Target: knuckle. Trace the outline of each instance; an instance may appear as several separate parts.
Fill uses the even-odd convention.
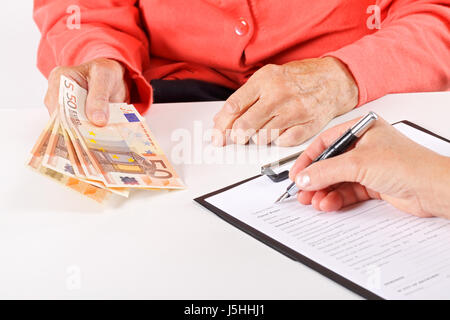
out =
[[[50,82],[52,80],[59,79],[60,75],[66,73],[68,67],[58,66],[54,68],[50,71],[49,78]]]
[[[292,127],[290,124],[289,118],[284,115],[278,115],[280,116],[276,116],[272,121],[272,126],[271,124],[272,131],[276,131],[280,134],[281,134],[281,130],[286,129],[288,129]]]
[[[273,87],[272,85],[270,91],[264,91],[261,95],[261,101],[259,104],[261,108],[265,108],[273,110],[277,109],[281,109],[284,108],[280,105],[282,102],[283,98],[283,93],[275,84]]]
[[[91,105],[99,105],[100,107],[104,107],[106,102],[107,104],[109,101],[109,99],[105,92],[99,92],[101,93],[97,93],[94,95],[92,97],[94,103],[91,103]]]
[[[100,95],[101,96],[93,95],[88,96],[86,102],[86,110],[92,111],[93,110],[107,110],[109,105],[109,100]]]
[[[280,68],[280,66],[275,64],[268,64],[263,67],[264,71],[269,73],[278,72]]]
[[[239,99],[237,94],[235,95],[233,95],[228,98],[227,103],[233,107],[233,108],[241,110],[240,103],[240,99]]]
[[[274,64],[267,64],[263,66],[254,73],[257,77],[269,76],[275,72],[276,72],[279,70],[279,66]]]
[[[249,124],[247,120],[242,118],[240,118],[236,120],[233,125],[233,129],[240,129],[244,130],[248,128],[249,128]]]
[[[107,66],[105,66],[103,62],[95,61],[93,61],[90,65],[90,73],[93,74],[98,74],[103,73],[107,70]]]
[[[110,101],[109,95],[107,91],[105,90],[96,88],[96,90],[92,89],[88,91],[87,99],[87,103],[91,105],[93,104],[96,105],[100,104],[102,105]]]
[[[122,73],[123,71],[121,64],[115,61],[110,59],[101,58],[93,61],[91,63],[89,67],[91,72],[95,74],[101,74],[114,72],[115,73]]]
[[[276,104],[265,100],[260,100],[257,104],[253,105],[249,110],[251,111],[254,118],[258,118],[262,117],[266,118],[270,116],[271,118],[274,117],[278,116]]]

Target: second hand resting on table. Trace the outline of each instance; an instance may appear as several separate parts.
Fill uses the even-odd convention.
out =
[[[332,119],[351,110],[358,104],[358,88],[353,77],[345,65],[337,59],[332,57],[325,57],[295,61],[280,65],[269,64],[261,68],[252,75],[245,84],[229,97],[220,112],[214,117],[215,131],[213,138],[213,144],[220,146],[225,145],[228,137],[236,144],[246,144],[250,138],[257,144],[267,144],[273,142],[280,146],[292,146],[300,144],[321,130]]]
[[[317,162],[309,166],[314,159],[359,119],[353,120],[334,127],[320,134],[298,158],[290,171],[290,179],[295,181],[300,191],[297,196],[299,202],[306,205],[312,204],[317,210],[328,211],[334,211],[354,203],[371,199],[382,199],[403,211],[422,217],[436,216],[450,218],[450,158],[439,155],[407,138],[384,120],[380,118],[355,144],[352,149],[336,157]]]

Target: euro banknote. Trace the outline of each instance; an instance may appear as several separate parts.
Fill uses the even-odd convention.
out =
[[[43,166],[42,162],[45,156],[45,152],[48,147],[50,136],[52,132],[53,126],[56,120],[56,114],[54,114],[42,132],[34,146],[27,162],[27,165],[35,171],[65,186],[70,189],[75,191],[82,195],[101,203],[105,202],[110,197],[111,193],[108,189],[95,186],[71,176],[66,175],[49,168]]]
[[[61,123],[62,127],[69,137],[71,142],[80,166],[79,172],[83,171],[85,176],[89,179],[95,181],[100,181],[104,182],[104,180],[94,167],[88,156],[88,155],[81,142],[75,128],[72,126],[70,124],[65,116],[63,93],[61,90],[59,93],[59,116]],[[80,100],[83,104],[86,98],[85,90],[83,91],[80,90],[77,94],[78,95],[72,99]],[[61,78],[61,83],[63,81]],[[74,87],[75,89],[78,87]]]
[[[95,126],[87,119],[85,104],[87,95],[87,91],[69,78],[62,76],[60,84],[60,94],[61,118],[65,117],[65,122],[72,132],[79,147],[77,153],[82,163],[84,162],[87,167],[87,161],[93,166],[92,171],[96,172],[107,187],[157,188],[162,189],[182,189],[184,185],[159,146],[147,126],[145,121],[133,106],[123,103],[109,103],[109,118],[108,125],[104,127]]]
[[[53,128],[49,137],[48,142],[42,162],[42,166],[67,176],[72,177],[101,188],[105,189],[107,187],[100,181],[90,180],[86,177],[82,168],[77,165],[77,158],[69,143],[68,136],[64,134],[64,131],[59,118],[54,119]],[[108,188],[111,192],[125,197],[129,196],[129,188]]]

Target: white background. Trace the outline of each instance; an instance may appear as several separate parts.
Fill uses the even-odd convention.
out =
[[[0,109],[15,107],[15,108],[32,107],[44,107],[43,100],[47,86],[47,82],[45,78],[39,71],[36,66],[37,49],[40,37],[39,31],[32,18],[33,0],[20,0],[18,1],[2,1],[0,13],[0,38],[2,42],[0,53]]]

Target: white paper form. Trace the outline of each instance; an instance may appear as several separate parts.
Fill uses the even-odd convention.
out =
[[[295,198],[290,198],[279,204],[273,204],[277,197],[290,184],[289,180],[274,184],[268,177],[263,176],[205,199],[209,203],[277,241],[383,298],[388,299],[450,299],[450,220],[435,218],[420,218],[401,212],[383,201],[373,200],[358,204],[334,213],[325,213],[317,211],[310,206],[300,205]],[[405,124],[400,124],[395,127],[412,139],[439,153],[450,156],[450,144]]]

